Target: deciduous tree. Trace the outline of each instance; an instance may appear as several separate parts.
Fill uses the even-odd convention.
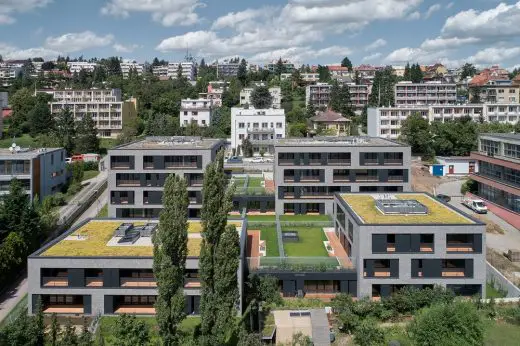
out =
[[[149,329],[145,323],[141,320],[137,320],[137,318],[132,315],[122,314],[117,318],[116,322],[116,326],[114,332],[114,336],[117,341],[117,345],[122,346],[147,346],[150,340],[150,334]]]
[[[411,146],[412,153],[433,155],[431,132],[430,134],[430,126],[428,120],[424,119],[419,113],[414,113],[408,117],[405,121],[402,122],[400,139]]]
[[[80,153],[95,153],[99,152],[99,140],[97,136],[97,131],[96,126],[91,116],[87,114],[78,122],[76,133],[76,151]]]
[[[63,108],[57,116],[56,123],[56,134],[62,147],[64,147],[69,155],[73,154],[73,151],[75,146],[76,128],[74,118],[72,113],[68,107]]]

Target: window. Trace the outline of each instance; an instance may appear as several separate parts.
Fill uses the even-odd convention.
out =
[[[239,139],[242,140],[244,139],[244,134],[239,134]]]
[[[499,153],[500,143],[495,141],[488,140],[482,139],[480,144],[481,146],[480,152],[484,152],[488,154],[488,155],[492,154],[493,155],[498,155]]]
[[[268,123],[262,123],[262,128],[268,128]]]
[[[184,115],[188,115],[188,111],[184,111]]]
[[[276,134],[276,138],[279,139],[283,138],[282,137],[282,134]]]
[[[187,125],[188,124],[188,120],[184,120],[184,124]]]
[[[253,128],[258,128],[259,127],[259,123],[253,123]]]
[[[206,120],[202,120],[202,124],[205,125],[206,125]]]
[[[54,165],[54,155],[52,152],[51,157],[51,165]]]
[[[276,128],[282,128],[282,123],[281,122],[277,122],[276,124]]]
[[[241,122],[237,125],[239,125],[239,128],[243,129],[245,127],[243,122]]]
[[[198,115],[198,111],[192,111],[192,115],[197,116]]]
[[[504,152],[505,156],[517,159],[520,159],[520,145],[511,144],[507,143],[504,143],[505,149],[504,147]]]

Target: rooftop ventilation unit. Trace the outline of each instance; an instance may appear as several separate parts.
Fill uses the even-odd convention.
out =
[[[131,223],[123,223],[115,230],[114,235],[115,236],[120,237],[124,237],[127,233],[127,232],[133,228],[133,224]]]
[[[424,215],[428,214],[428,208],[416,200],[410,200],[388,199],[377,199],[376,202],[376,208],[384,214],[387,215]]]

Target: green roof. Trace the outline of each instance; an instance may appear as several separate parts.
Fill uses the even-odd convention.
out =
[[[126,220],[91,220],[45,250],[40,256],[61,257],[153,257],[153,247],[151,240],[141,245],[130,245],[112,246],[108,244],[111,240],[116,229],[123,223],[132,223],[136,226],[143,225],[147,222],[133,222]],[[202,230],[202,225],[200,221],[189,221],[188,256],[193,257],[198,257],[200,253],[200,249],[202,241],[200,234]],[[242,225],[242,221],[233,220],[228,224],[234,224],[240,232]]]
[[[368,194],[341,194],[340,196],[345,202],[354,212],[363,223],[368,224],[475,224],[476,222],[460,213],[445,205],[427,194],[421,193],[413,193],[409,194],[400,194],[390,195],[398,199],[407,200],[415,200],[427,207],[428,211],[427,214],[409,214],[405,215],[401,214],[383,214],[376,206],[374,195]],[[386,200],[389,194],[384,194]]]

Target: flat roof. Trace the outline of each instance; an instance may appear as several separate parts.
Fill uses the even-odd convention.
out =
[[[142,236],[133,243],[119,243],[121,237],[115,236],[115,231],[124,224],[133,224],[133,226],[141,226],[153,223],[158,223],[158,220],[151,221],[137,220],[109,219],[92,219],[66,232],[59,238],[47,244],[35,253],[35,256],[46,257],[147,257],[153,257],[153,245],[150,237],[146,236]],[[200,220],[189,220],[188,237],[188,257],[198,257],[200,253],[200,249],[202,241],[201,230],[202,232],[202,224]],[[243,220],[230,220],[227,224],[232,224],[236,226],[239,233],[242,231]]]
[[[368,146],[366,147],[374,146],[389,147],[387,146],[398,147],[403,147],[408,146],[391,140],[377,137],[359,136],[355,137],[351,136],[339,137],[333,136],[327,137],[302,138],[288,138],[276,140],[275,146],[289,146],[287,147],[296,146],[334,146],[344,147],[346,146],[359,147]]]
[[[15,158],[32,158],[48,153],[56,151],[63,150],[63,148],[22,148],[17,152],[12,152],[7,148],[0,148],[0,156],[9,156]]]
[[[448,224],[452,225],[475,224],[481,224],[448,205],[444,204],[426,193],[400,193],[396,194],[384,193],[346,193],[336,195],[349,207],[352,212],[362,224],[388,224],[392,225],[409,224]],[[383,213],[376,205],[376,200],[393,200],[391,199],[417,201],[427,209],[427,213],[423,214],[404,214],[398,213],[394,214],[388,213]]]
[[[205,149],[210,149],[221,143],[221,139],[204,138],[200,137],[176,136],[167,137],[156,136],[152,137],[149,137],[136,141],[118,146],[109,150],[134,150],[139,149],[162,150],[168,149],[169,150]]]
[[[484,133],[479,136],[481,137],[491,137],[499,139],[505,139],[517,141],[520,141],[520,133]]]

